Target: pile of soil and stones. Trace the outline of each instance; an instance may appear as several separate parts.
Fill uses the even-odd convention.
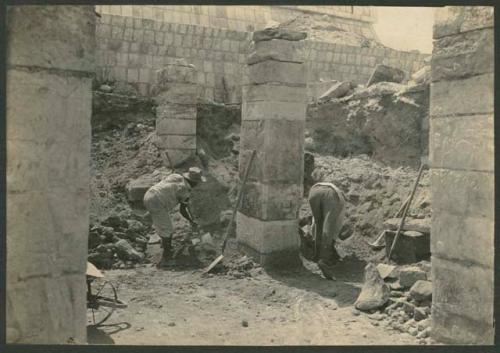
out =
[[[399,266],[383,264],[376,265],[368,264],[365,270],[365,283],[353,309],[353,315],[366,314],[375,326],[383,325],[388,328],[407,333],[419,339],[419,343],[424,344],[431,343],[431,318],[432,294],[431,269],[430,262],[422,261],[416,264]]]

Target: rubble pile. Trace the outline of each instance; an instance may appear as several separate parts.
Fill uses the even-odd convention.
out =
[[[338,249],[341,255],[353,254],[362,259],[380,259],[386,255],[384,251],[374,252],[367,243],[374,240],[381,232],[387,228],[387,221],[393,218],[400,208],[404,201],[410,194],[418,173],[414,168],[401,166],[397,168],[390,167],[374,160],[365,155],[361,155],[350,158],[341,158],[314,153],[315,161],[315,167],[312,176],[314,180],[319,181],[332,182],[340,188],[346,197],[346,208],[345,223],[341,233],[341,238],[347,240],[339,242]],[[413,220],[429,220],[431,216],[430,181],[430,175],[428,171],[424,171],[409,211],[406,222],[411,224]],[[299,214],[302,220],[311,216],[310,208],[305,197]]]
[[[318,99],[317,103],[308,106],[306,126],[306,149],[313,152],[345,157],[358,154],[366,154],[377,160],[394,166],[405,165],[418,166],[422,156],[427,156],[428,132],[429,86],[419,75],[420,85],[413,82],[407,85],[393,82],[379,82],[372,84],[368,87],[356,86],[349,83],[336,83]]]
[[[370,289],[371,293],[375,293],[374,298],[371,303],[377,302],[377,306],[373,305],[366,307],[356,305],[357,309],[367,312],[369,318],[378,326],[381,322],[387,327],[402,332],[406,332],[413,336],[416,336],[421,344],[430,344],[431,321],[430,317],[432,301],[432,283],[430,280],[430,262],[423,261],[413,265],[397,266],[382,264],[377,265],[369,264],[367,267],[367,272],[373,272],[373,268],[377,268],[379,280],[384,280],[382,284],[378,283],[374,284],[369,281],[365,282],[365,287],[378,286],[383,286],[389,289],[386,296],[380,301],[381,297],[375,289]],[[364,303],[368,301],[368,297],[360,295],[357,304],[362,298]]]

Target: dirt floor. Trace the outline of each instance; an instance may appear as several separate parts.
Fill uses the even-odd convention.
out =
[[[372,320],[371,315],[354,310],[352,305],[358,296],[362,283],[365,263],[352,257],[346,259],[337,268],[337,281],[326,280],[314,264],[304,260],[304,268],[282,272],[266,272],[258,267],[249,270],[249,276],[241,278],[219,274],[202,275],[200,268],[191,268],[159,270],[152,265],[142,265],[134,269],[105,271],[106,279],[118,286],[119,298],[128,304],[128,308],[115,311],[102,328],[89,328],[89,344],[149,345],[410,345],[419,344],[419,340],[408,334],[393,330],[383,321]],[[154,260],[159,257],[160,249],[159,245],[152,245],[148,248]]]

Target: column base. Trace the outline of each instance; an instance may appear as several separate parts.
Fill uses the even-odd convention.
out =
[[[250,257],[256,262],[260,264],[263,268],[270,269],[288,269],[302,266],[302,262],[300,258],[299,251],[298,249],[279,250],[267,253],[262,253],[252,248],[246,244],[238,242],[238,249]]]

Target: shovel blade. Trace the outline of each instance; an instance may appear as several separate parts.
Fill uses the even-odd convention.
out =
[[[204,274],[209,272],[219,263],[221,262],[224,257],[222,254],[214,260],[210,265],[203,270],[203,272]]]

